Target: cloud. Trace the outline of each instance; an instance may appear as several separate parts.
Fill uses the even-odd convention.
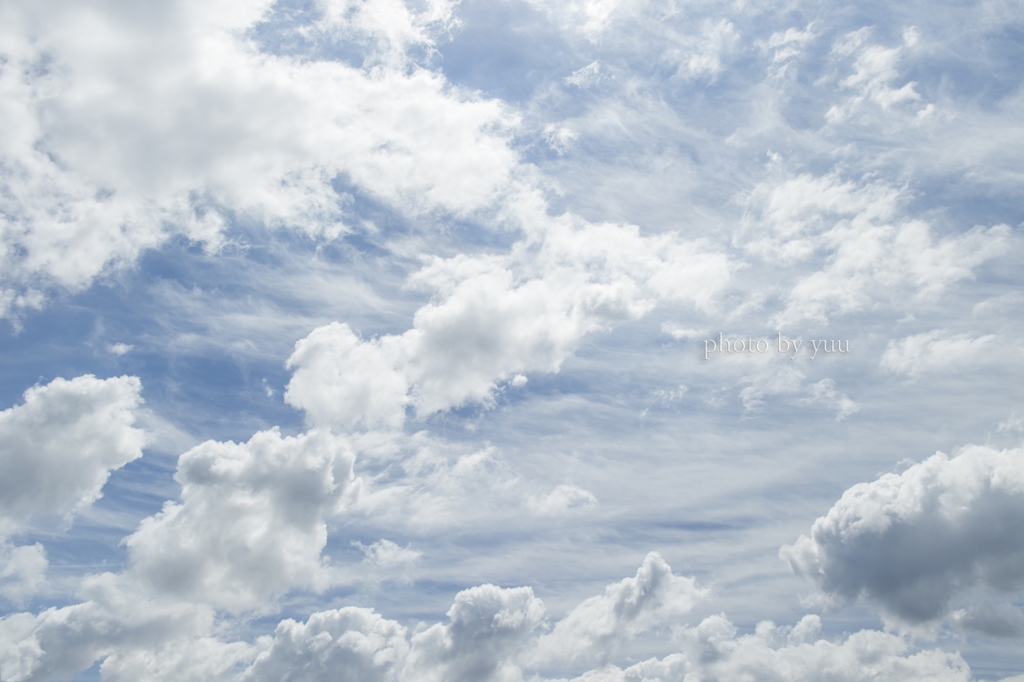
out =
[[[699,679],[729,680],[752,679],[769,681],[798,680],[828,680],[838,682],[863,682],[874,680],[891,682],[922,681],[967,682],[972,679],[969,667],[959,654],[933,649],[907,655],[910,646],[903,638],[883,632],[863,630],[836,642],[816,638],[821,626],[820,618],[813,615],[806,616],[793,627],[779,627],[770,621],[761,621],[753,634],[738,636],[736,628],[722,613],[705,619],[695,627],[681,629],[677,634],[684,652],[642,662],[624,669],[611,665],[575,678],[573,682],[642,682],[647,679],[665,682],[686,682]]]
[[[529,507],[536,514],[543,516],[560,516],[571,512],[584,510],[597,504],[597,498],[590,492],[573,485],[561,484],[546,495],[538,497],[531,496],[527,501]]]
[[[509,219],[518,222],[526,233],[507,256],[477,256],[433,257],[409,279],[409,286],[435,293],[435,299],[415,312],[412,328],[402,335],[387,335],[369,340],[360,339],[347,325],[336,323],[317,329],[298,344],[287,366],[295,371],[285,398],[290,404],[305,409],[313,424],[352,427],[382,425],[396,427],[403,423],[405,404],[411,404],[420,418],[472,402],[490,404],[498,383],[528,372],[557,372],[585,336],[643,316],[660,301],[686,303],[709,311],[730,279],[734,264],[701,241],[686,241],[674,233],[643,237],[636,226],[590,223],[572,214],[550,217],[536,198],[526,194],[508,204]]]
[[[314,431],[294,437],[282,437],[277,429],[257,433],[245,444],[208,441],[180,456],[175,479],[182,487],[179,502],[167,502],[159,513],[142,521],[137,531],[127,538],[130,575],[146,582],[159,594],[171,594],[235,613],[272,607],[272,599],[294,589],[323,589],[331,582],[330,571],[320,554],[327,541],[326,516],[336,513],[359,491],[352,474],[354,458],[344,442],[324,431]]]
[[[998,336],[991,334],[973,338],[967,334],[954,334],[942,328],[892,341],[890,340],[880,361],[879,367],[887,372],[915,379],[929,373],[944,372],[976,363]]]
[[[248,657],[249,646],[240,642],[225,644],[203,636],[213,626],[213,611],[207,607],[157,599],[134,589],[118,576],[105,573],[84,578],[80,589],[81,603],[61,608],[49,608],[38,614],[16,613],[0,619],[0,652],[5,680],[42,680],[69,674],[89,668],[96,659],[107,657],[100,669],[104,678],[118,681],[171,679],[192,680],[217,679],[215,674],[204,678],[204,673],[222,672]]]
[[[7,543],[0,543],[0,596],[8,601],[18,605],[23,605],[29,597],[36,593],[44,581],[48,562],[45,550],[40,543],[26,546],[12,546]]]
[[[405,682],[446,682],[511,681],[519,678],[519,670],[512,658],[530,634],[540,623],[544,614],[544,606],[529,587],[509,588],[505,589],[487,584],[465,590],[456,595],[455,603],[447,613],[450,621],[447,625],[436,624],[412,637],[410,654],[401,678]]]
[[[1006,593],[1024,588],[1024,539],[1018,531],[1024,521],[1024,450],[997,450],[973,444],[951,458],[941,452],[899,474],[886,474],[872,483],[860,483],[847,490],[826,516],[816,519],[809,536],[802,536],[792,545],[784,546],[779,552],[797,574],[807,577],[829,598],[841,603],[854,600],[863,595],[881,605],[885,613],[909,624],[933,621],[947,614],[951,600],[975,584]]]
[[[785,266],[824,257],[823,267],[800,277],[789,290],[785,309],[775,316],[774,322],[786,328],[804,320],[828,321],[829,316],[869,310],[892,299],[892,291],[900,290],[917,299],[934,297],[960,281],[973,278],[975,267],[1003,252],[1013,236],[1008,226],[980,227],[937,239],[932,234],[931,227],[922,220],[904,218],[901,214],[907,199],[904,191],[866,177],[859,183],[844,180],[836,173],[819,176],[808,174],[759,184],[750,195],[746,232],[755,226],[763,227],[754,238],[741,240],[746,251]]]
[[[365,562],[384,569],[406,565],[414,563],[422,557],[422,552],[412,549],[408,545],[404,548],[386,539],[382,539],[368,546],[358,542],[351,543],[365,553]]]
[[[142,430],[133,427],[141,402],[141,383],[137,377],[124,376],[101,380],[91,374],[68,380],[58,378],[43,386],[36,386],[24,392],[24,403],[0,412],[0,534],[8,533],[33,520],[69,519],[100,497],[102,488],[112,471],[141,456],[146,437]]]
[[[118,343],[114,344],[109,344],[107,347],[108,352],[118,356],[122,356],[134,350],[136,348],[132,345],[123,343]]]
[[[80,291],[102,273],[132,264],[141,252],[179,234],[219,249],[231,220],[245,219],[274,228],[285,227],[327,240],[348,232],[346,207],[352,198],[333,184],[341,178],[411,214],[439,208],[462,215],[490,202],[504,190],[518,161],[506,138],[515,121],[500,103],[452,88],[441,74],[417,66],[404,51],[416,46],[430,51],[433,39],[452,25],[452,3],[431,1],[415,12],[404,3],[386,0],[361,3],[322,1],[310,24],[293,29],[309,39],[363,42],[371,52],[366,70],[315,55],[308,59],[271,54],[251,36],[270,17],[271,2],[226,3],[215,10],[192,2],[157,4],[144,14],[98,3],[20,2],[5,6],[4,59],[0,74],[7,124],[0,140],[3,275],[0,313],[38,306],[52,287]]]
[[[986,602],[955,611],[951,615],[950,620],[955,624],[963,629],[995,637],[1018,637],[1024,634],[1024,613],[1019,609],[1006,603],[996,604]]]
[[[298,342],[285,367],[294,371],[285,393],[285,402],[306,411],[308,420],[320,424],[337,423],[349,428],[358,426],[398,428],[404,422],[408,388],[408,380],[401,371],[407,360],[401,337],[390,336],[364,341],[355,334],[348,325],[335,322],[315,330]]]
[[[541,636],[527,658],[532,664],[541,666],[557,662],[588,662],[606,663],[626,643],[637,635],[688,613],[699,603],[709,598],[710,592],[706,589],[697,587],[694,579],[673,575],[671,568],[657,552],[651,552],[647,556],[634,577],[624,579],[607,587],[603,595],[589,598],[576,607],[553,627],[551,632]]]
[[[256,645],[262,649],[251,666],[240,678],[244,682],[330,681],[347,682],[394,682],[410,650],[405,628],[365,608],[346,607],[341,609],[315,613],[303,624],[290,619],[281,622],[272,637],[261,638]]]

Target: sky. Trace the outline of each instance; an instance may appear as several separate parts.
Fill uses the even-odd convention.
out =
[[[1024,7],[1018,1],[932,2],[545,0],[7,0],[0,16],[0,679],[129,681],[606,682],[1024,680],[1024,210]]]

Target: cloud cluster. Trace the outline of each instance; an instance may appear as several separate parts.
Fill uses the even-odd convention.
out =
[[[891,634],[866,630],[855,633],[839,641],[816,639],[821,626],[820,619],[813,615],[806,616],[793,627],[779,627],[769,621],[759,623],[754,634],[737,636],[737,629],[723,614],[706,618],[697,627],[683,629],[677,633],[684,652],[659,659],[651,659],[623,669],[610,665],[575,678],[572,682],[688,682],[692,680],[734,680],[751,679],[768,682],[796,680],[850,682],[884,681],[888,682],[919,681],[967,682],[972,679],[970,669],[959,654],[945,652],[937,649],[908,654],[910,648],[904,639]]]
[[[951,600],[976,584],[1002,593],[1024,588],[1024,538],[1019,530],[1024,520],[1024,451],[1017,449],[999,451],[983,446],[967,446],[954,457],[939,453],[899,474],[887,474],[870,483],[860,483],[847,490],[827,515],[816,520],[809,536],[801,536],[796,543],[783,547],[780,554],[795,571],[811,580],[832,600],[845,603],[864,595],[880,604],[887,613],[906,623],[922,623],[947,615]]]
[[[1011,230],[1005,224],[989,228],[976,227],[966,232],[936,239],[926,222],[901,216],[900,205],[906,201],[903,192],[879,181],[852,182],[834,173],[822,176],[802,175],[762,184],[752,194],[751,205],[759,208],[758,225],[768,228],[743,244],[748,251],[786,266],[824,257],[824,267],[800,278],[788,292],[786,308],[775,316],[775,322],[785,328],[806,320],[828,321],[829,316],[867,310],[887,297],[883,292],[904,291],[912,297],[933,297],[957,282],[973,277],[974,268],[1002,252],[1011,238]]]
[[[343,178],[413,214],[438,206],[462,214],[491,201],[509,181],[516,159],[505,138],[513,121],[500,104],[452,89],[441,75],[409,63],[404,50],[415,44],[429,49],[434,35],[452,22],[450,2],[432,2],[418,12],[401,2],[322,2],[314,25],[299,28],[315,40],[362,40],[383,55],[363,68],[328,59],[303,59],[277,55],[250,36],[271,15],[271,2],[159,2],[143,13],[96,3],[52,1],[5,4],[0,39],[0,81],[6,124],[0,142],[3,278],[0,314],[39,304],[49,286],[80,290],[106,269],[132,263],[141,252],[178,233],[215,247],[223,243],[226,224],[239,217],[331,238],[347,231],[345,209],[352,198],[332,184]]]

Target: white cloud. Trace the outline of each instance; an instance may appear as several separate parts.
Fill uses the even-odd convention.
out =
[[[352,469],[354,458],[344,442],[324,431],[314,431],[294,437],[284,437],[276,429],[260,432],[243,444],[208,441],[181,455],[175,479],[182,487],[180,502],[166,502],[161,512],[142,521],[137,531],[126,539],[129,552],[129,574],[148,583],[159,593],[171,594],[233,612],[272,608],[271,599],[294,589],[324,589],[331,581],[330,571],[320,553],[327,542],[326,516],[337,513],[358,490],[358,484],[353,485]]]
[[[847,490],[827,515],[816,520],[810,533],[779,551],[795,572],[810,579],[832,600],[849,601],[863,595],[881,604],[886,613],[908,623],[919,623],[944,617],[952,599],[976,583],[1002,592],[1024,588],[1024,539],[1018,531],[1024,521],[1024,450],[997,451],[983,446],[968,446],[952,459],[941,452],[899,474],[887,474],[871,483],[860,483]]]
[[[857,54],[853,73],[838,83],[843,89],[855,91],[855,95],[842,104],[833,106],[826,114],[827,120],[833,124],[840,123],[869,101],[878,105],[884,113],[894,105],[903,102],[919,101],[922,96],[915,90],[916,82],[910,81],[897,88],[891,85],[901,77],[897,68],[903,51],[902,47],[885,48],[881,46],[866,44],[870,34],[870,28],[866,27],[848,34],[834,44],[833,53],[843,56]],[[913,44],[907,39],[908,48]]]
[[[841,421],[855,412],[859,411],[860,407],[846,395],[838,393],[834,380],[827,378],[808,386],[808,390],[811,394],[811,401],[822,404],[831,409],[836,410],[836,421]]]
[[[408,381],[401,371],[407,360],[401,337],[388,336],[364,341],[355,334],[347,324],[333,323],[317,329],[298,342],[286,366],[294,371],[285,393],[285,402],[306,411],[308,419],[317,424],[337,423],[350,428],[358,426],[376,427],[383,426],[398,427],[404,422],[407,399]]]
[[[436,624],[412,637],[410,654],[401,677],[404,682],[511,682],[520,678],[520,671],[511,658],[522,646],[530,634],[540,623],[544,614],[544,606],[529,587],[509,588],[504,589],[488,584],[464,590],[456,595],[455,603],[447,613],[450,620],[448,625]]]
[[[121,343],[107,345],[108,352],[118,356],[124,355],[134,350],[134,346],[129,344]]]
[[[675,233],[643,237],[636,226],[588,223],[570,214],[551,218],[533,196],[524,195],[509,205],[510,218],[520,221],[527,234],[506,257],[459,255],[448,259],[435,257],[410,278],[410,285],[437,293],[435,300],[416,311],[412,328],[401,336],[389,335],[370,340],[359,339],[346,325],[336,323],[317,329],[298,344],[287,365],[295,371],[285,399],[291,404],[306,410],[313,424],[339,424],[351,428],[362,425],[400,426],[407,401],[421,417],[471,402],[490,403],[498,383],[530,371],[556,372],[585,336],[643,316],[660,301],[681,301],[710,311],[736,266],[700,241],[683,241]]]
[[[991,344],[997,337],[991,334],[974,338],[966,334],[953,334],[947,330],[938,329],[911,336],[889,342],[879,364],[880,368],[890,373],[904,376],[914,379],[928,373],[945,372],[976,363],[985,352],[991,350]]]
[[[587,87],[600,81],[601,78],[600,65],[599,61],[594,61],[589,64],[575,71],[568,77],[564,79],[567,83],[581,87]]]
[[[362,550],[366,557],[364,561],[377,567],[386,569],[416,563],[422,556],[422,552],[413,549],[408,545],[404,548],[386,539],[382,539],[368,546],[358,542],[352,544]]]
[[[685,58],[685,63],[681,64],[678,71],[679,75],[683,75],[693,77],[707,74],[712,77],[717,76],[723,69],[721,61],[723,54],[731,50],[739,40],[740,36],[731,22],[725,19],[713,20],[709,18],[704,20],[701,29],[701,37],[692,53]]]
[[[43,546],[38,543],[26,546],[13,546],[7,543],[0,543],[0,596],[12,603],[21,605],[31,596],[36,593],[45,580],[45,572],[48,566],[48,561]]]
[[[528,498],[527,504],[534,513],[543,516],[558,516],[592,507],[597,504],[597,499],[592,493],[577,486],[562,484],[546,495],[538,497],[532,496]]]
[[[527,658],[532,664],[541,666],[555,662],[592,662],[605,663],[626,643],[641,633],[689,613],[695,606],[710,596],[709,590],[697,587],[694,579],[673,575],[671,568],[657,552],[650,552],[633,578],[626,578],[606,588],[604,595],[589,598],[576,607],[564,618],[555,624],[551,632],[541,636]]]
[[[110,472],[141,456],[146,437],[141,429],[133,428],[141,398],[141,383],[136,377],[124,376],[101,380],[89,374],[69,380],[58,378],[43,386],[36,386],[24,392],[24,403],[0,412],[0,536],[34,519],[67,519],[98,499]]]
[[[0,73],[6,123],[0,142],[3,171],[2,312],[37,306],[50,285],[80,291],[103,271],[132,263],[142,250],[162,244],[173,233],[219,247],[227,215],[331,238],[345,232],[345,197],[331,185],[342,174],[367,191],[412,213],[439,207],[463,214],[491,201],[506,187],[517,161],[505,135],[515,121],[500,104],[451,88],[442,75],[411,65],[402,52],[413,43],[429,48],[434,34],[452,24],[451,3],[434,0],[417,13],[396,1],[324,2],[320,24],[300,29],[347,40],[359,36],[380,48],[383,62],[366,71],[333,61],[284,57],[262,53],[246,33],[266,17],[271,3],[228,3],[215,9],[190,3],[161,3],[145,14],[91,3],[20,2],[4,6],[4,61]]]
[[[15,681],[49,679],[87,669],[99,658],[108,657],[101,668],[104,678],[118,681],[178,679],[197,682],[217,677],[203,674],[230,669],[237,661],[249,658],[249,646],[241,642],[226,644],[202,637],[213,626],[213,612],[209,608],[156,599],[127,585],[120,577],[105,573],[84,578],[79,592],[84,602],[61,608],[49,608],[38,614],[16,613],[0,619],[0,662],[3,679]]]
[[[825,256],[824,267],[799,279],[789,291],[786,309],[775,316],[775,323],[787,328],[805,319],[826,321],[829,316],[867,310],[892,299],[893,290],[904,292],[911,299],[934,297],[960,281],[973,278],[974,268],[1004,251],[1013,233],[1005,224],[987,228],[978,227],[936,240],[928,223],[900,216],[906,193],[879,181],[850,182],[833,173],[819,177],[808,174],[760,185],[751,193],[750,206],[754,211],[746,216],[748,234],[754,226],[761,228],[754,238],[743,240],[744,249],[785,266]]]
[[[737,636],[737,629],[723,614],[707,617],[697,627],[681,629],[678,634],[685,652],[642,662],[623,670],[611,665],[575,678],[574,682],[642,682],[646,680],[659,680],[663,682],[688,682],[692,680],[737,680],[748,679],[769,681],[798,680],[828,680],[838,682],[901,682],[918,681],[967,682],[972,679],[969,667],[959,654],[945,652],[937,649],[908,654],[909,646],[904,639],[888,633],[866,630],[855,633],[838,642],[816,639],[821,623],[817,616],[807,615],[793,627],[779,627],[769,621],[758,623],[754,634]]]
[[[277,626],[274,636],[261,638],[256,645],[263,650],[240,678],[243,682],[331,681],[358,682],[395,682],[409,651],[405,628],[365,608],[347,607],[340,609],[315,613],[303,624],[290,619],[283,621]]]

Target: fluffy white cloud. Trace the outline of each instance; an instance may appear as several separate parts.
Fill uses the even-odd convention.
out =
[[[527,657],[531,663],[542,664],[559,661],[606,663],[620,647],[640,633],[689,613],[697,604],[710,596],[709,590],[697,587],[694,579],[675,575],[658,552],[650,552],[634,576],[607,587],[604,594],[587,599],[556,624],[551,632],[540,637],[535,648]]]
[[[763,228],[743,244],[748,251],[781,264],[799,263],[817,256],[826,258],[823,268],[800,278],[790,289],[786,308],[774,320],[785,328],[806,319],[827,320],[829,316],[870,309],[882,301],[891,300],[893,290],[905,291],[909,298],[935,296],[957,282],[972,278],[975,267],[1003,252],[1013,233],[1007,226],[975,227],[962,233],[935,239],[927,222],[900,217],[900,209],[906,199],[901,192],[880,181],[853,183],[833,174],[822,176],[803,175],[760,185],[752,192],[750,203],[760,217],[756,221],[748,214],[748,229],[755,224]]]
[[[795,680],[810,682],[896,682],[919,681],[967,682],[972,679],[969,667],[959,654],[933,649],[907,655],[910,646],[903,638],[887,633],[867,630],[855,633],[838,642],[816,639],[822,623],[817,616],[807,615],[793,627],[778,627],[768,620],[759,623],[754,634],[736,637],[737,630],[723,614],[704,619],[697,627],[683,629],[677,633],[685,652],[642,662],[624,670],[612,665],[583,674],[572,682],[689,682],[693,680],[757,680],[763,682],[787,682]]]
[[[409,648],[405,628],[365,608],[347,607],[341,609],[315,613],[303,624],[290,619],[283,621],[277,626],[274,636],[261,638],[257,646],[264,649],[240,678],[245,682],[329,681],[350,682],[394,682],[405,661]]]
[[[107,573],[84,578],[80,592],[83,602],[72,606],[48,609],[38,614],[19,613],[0,618],[0,674],[5,681],[45,680],[86,669],[98,658],[108,657],[104,664],[104,679],[153,681],[171,679],[195,681],[217,678],[213,673],[229,669],[239,661],[250,657],[249,646],[243,643],[225,644],[203,637],[213,625],[213,611],[207,607],[156,599],[126,585],[121,577]],[[199,657],[198,653],[206,653],[205,660]]]
[[[437,293],[436,299],[416,311],[411,329],[401,336],[390,335],[368,340],[359,339],[346,325],[336,323],[317,329],[298,344],[287,365],[295,371],[286,396],[289,403],[306,410],[314,424],[400,426],[406,404],[411,403],[420,417],[475,401],[488,403],[498,383],[532,371],[556,372],[585,336],[643,316],[660,301],[681,301],[710,311],[736,265],[701,241],[684,241],[675,234],[643,236],[636,226],[588,223],[573,214],[551,218],[533,194],[517,197],[508,207],[509,218],[527,233],[507,256],[456,256],[448,259],[434,258],[410,278],[410,285]]]
[[[458,593],[447,615],[451,621],[445,625],[439,623],[414,634],[407,641],[405,628],[367,609],[350,607],[313,614],[305,624],[286,619],[278,626],[273,638],[264,638],[256,645],[264,649],[241,678],[245,681],[270,680],[350,680],[354,682],[510,682],[522,677],[512,658],[543,618],[544,606],[528,587],[504,589],[491,585],[482,585]]]
[[[129,551],[129,574],[150,584],[160,593],[171,594],[235,612],[269,607],[268,600],[296,588],[321,589],[330,583],[330,572],[320,554],[327,541],[326,516],[337,512],[359,489],[352,476],[353,456],[345,444],[327,432],[315,431],[293,437],[282,437],[276,429],[257,433],[245,444],[208,441],[180,456],[175,479],[182,487],[180,502],[167,502],[159,513],[142,521],[137,531],[125,540]]]
[[[159,1],[142,14],[117,5],[55,1],[6,3],[0,23],[0,89],[5,125],[0,137],[0,193],[3,277],[0,312],[40,304],[47,285],[82,289],[105,269],[132,262],[142,250],[162,243],[170,234],[182,234],[215,247],[223,241],[224,216],[233,215],[331,237],[347,231],[343,214],[348,197],[331,185],[340,176],[412,213],[440,206],[462,214],[495,199],[506,185],[517,162],[505,134],[514,121],[500,105],[453,89],[440,74],[410,65],[404,50],[413,45],[429,51],[434,35],[452,22],[450,2],[431,2],[418,12],[395,0],[355,3],[324,0],[314,24],[297,29],[313,41],[352,40],[370,51],[366,70],[335,61],[277,56],[262,51],[249,32],[268,16],[271,2],[198,3]]]
[[[34,519],[66,519],[98,499],[110,472],[141,456],[146,437],[142,430],[133,427],[141,402],[141,383],[137,377],[123,376],[103,380],[87,375],[68,380],[58,378],[43,386],[36,386],[24,392],[24,403],[0,412],[0,536]]]
[[[953,597],[977,583],[1002,592],[1024,588],[1024,538],[1018,530],[1024,522],[1024,451],[1018,449],[999,451],[983,446],[967,446],[955,458],[939,453],[899,474],[886,474],[872,483],[860,483],[847,490],[827,515],[816,520],[809,536],[801,536],[793,545],[782,547],[780,554],[796,572],[809,578],[832,600],[848,601],[864,595],[880,603],[886,613],[913,624],[945,616]]]
[[[37,591],[44,580],[48,562],[43,546],[38,543],[26,546],[13,546],[7,543],[0,543],[0,596],[13,603],[20,604]]]
[[[407,402],[408,381],[401,371],[405,363],[406,352],[399,337],[389,336],[379,339],[362,340],[345,324],[333,323],[317,329],[298,342],[286,366],[294,371],[285,394],[285,402],[304,410],[311,421],[322,424],[337,423],[350,428],[358,426],[400,426],[405,418],[405,406]]]
[[[928,373],[946,371],[977,362],[982,354],[990,348],[991,344],[997,337],[991,334],[973,338],[967,334],[953,334],[947,330],[938,329],[889,342],[879,364],[882,369],[890,373],[902,375],[914,379]]]
[[[534,596],[530,587],[504,589],[487,584],[457,593],[453,607],[447,612],[450,622],[446,625],[436,624],[412,637],[410,654],[402,675],[403,682],[511,682],[521,679],[520,670],[512,659],[530,634],[540,623],[544,614],[544,604]]]

